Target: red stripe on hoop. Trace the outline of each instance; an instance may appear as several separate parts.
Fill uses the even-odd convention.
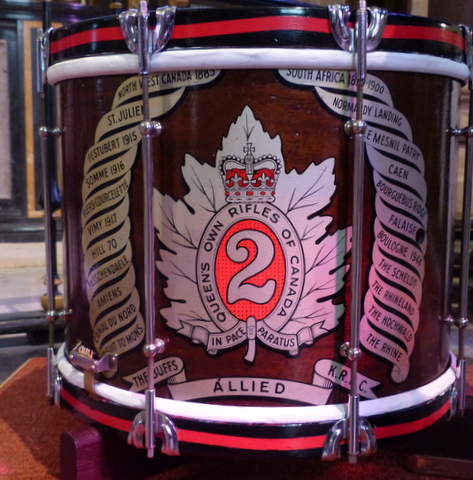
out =
[[[121,27],[105,27],[103,28],[93,29],[71,35],[57,40],[51,43],[50,48],[50,53],[55,54],[64,50],[91,43],[106,41],[125,41]]]
[[[324,448],[327,435],[287,438],[256,438],[203,432],[178,428],[177,433],[179,441],[195,444],[242,450],[263,451],[267,450],[278,451],[298,451]],[[432,425],[441,419],[450,409],[450,401],[448,401],[437,410],[428,416],[418,420],[394,425],[374,428],[374,432],[377,439],[381,439],[414,433]],[[65,390],[61,388],[61,396],[75,410],[90,419],[120,431],[129,432],[132,425],[131,421],[118,418],[90,408]],[[204,422],[201,427],[205,428]]]
[[[275,16],[273,17],[266,17],[232,20],[227,20],[216,22],[199,23],[188,25],[176,25],[173,29],[170,39],[182,39],[224,35],[254,33],[268,31],[285,31],[283,30],[306,31],[320,33],[331,33],[329,22],[327,19],[323,19],[295,16]]]
[[[415,40],[423,40],[436,41],[450,44],[461,49],[464,49],[465,45],[464,37],[454,32],[442,28],[428,27],[405,26],[397,25],[387,25],[383,33],[383,39]]]
[[[418,420],[397,425],[388,426],[375,428],[374,431],[376,438],[379,439],[397,436],[404,435],[416,432],[426,428],[432,425],[438,421],[447,413],[450,408],[450,401],[445,402],[439,409],[428,416]]]
[[[262,438],[242,437],[227,435],[209,433],[178,429],[178,435],[179,441],[210,446],[244,450],[267,451],[265,450],[280,451],[294,451],[316,449],[323,448],[326,440],[326,435],[322,435],[309,437],[281,438]]]
[[[61,389],[61,396],[68,404],[78,412],[90,419],[117,430],[128,432],[130,431],[132,425],[132,421],[121,419],[93,409],[83,403],[64,389]]]
[[[332,33],[327,19],[292,16],[277,16],[275,17],[266,17],[224,21],[199,23],[188,25],[175,25],[171,34],[171,39],[186,39],[236,34],[255,33],[264,31],[285,30],[291,30],[308,31],[320,33]],[[50,53],[54,54],[67,49],[90,43],[105,41],[124,40],[123,34],[120,27],[108,27],[104,28],[93,29],[61,38],[51,43]]]
[[[326,440],[326,435],[322,435],[309,437],[285,438],[257,438],[239,437],[226,435],[205,433],[178,429],[178,436],[180,441],[211,446],[247,450],[297,451],[313,449],[320,449],[324,447]],[[400,424],[383,427],[374,428],[376,438],[379,439],[403,435],[413,433],[428,427],[432,425],[439,420],[447,413],[450,408],[450,402],[446,402],[440,409],[428,416],[419,420]]]
[[[295,16],[272,16],[266,17],[199,23],[187,25],[175,25],[172,32],[171,39],[177,40],[237,34],[243,34],[274,31],[302,31],[327,34],[331,33],[329,21],[325,19]],[[465,48],[465,42],[462,36],[454,32],[441,28],[392,25],[387,25],[383,35],[383,39],[415,40],[425,40],[441,42],[452,45],[461,49]],[[50,46],[50,54],[56,54],[67,49],[103,41],[123,41],[124,37],[120,26],[106,27],[93,29],[66,36],[52,42]]]

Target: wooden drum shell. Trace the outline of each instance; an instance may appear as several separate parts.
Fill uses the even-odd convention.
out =
[[[325,62],[296,68],[282,51],[280,65],[227,66],[196,69],[153,70],[150,85],[162,84],[151,92],[151,98],[162,96],[161,113],[155,117],[163,127],[160,135],[153,139],[155,206],[163,223],[156,222],[156,335],[166,343],[165,353],[156,357],[156,396],[161,399],[235,407],[288,408],[288,423],[292,423],[290,407],[343,405],[348,399],[350,362],[340,353],[340,346],[350,338],[350,254],[352,217],[353,139],[345,132],[353,90],[349,85],[350,69],[328,68]],[[363,286],[364,318],[361,323],[360,393],[363,400],[384,401],[388,415],[397,410],[395,397],[422,389],[452,370],[448,327],[442,320],[451,312],[454,205],[456,166],[452,154],[454,142],[448,133],[456,126],[457,102],[462,79],[441,75],[439,71],[407,71],[398,66],[369,69],[369,80],[382,86],[384,93],[365,91],[368,122],[363,221]],[[100,271],[102,250],[87,253],[84,239],[96,213],[86,207],[95,189],[110,188],[123,177],[102,169],[102,178],[92,177],[86,162],[96,160],[95,146],[138,125],[135,104],[140,93],[130,93],[131,85],[139,85],[139,78],[127,73],[69,75],[57,82],[62,128],[65,261],[67,268],[66,303],[71,312],[67,327],[65,354],[70,353],[79,342],[97,359],[107,353],[118,353],[118,372],[99,375],[96,381],[117,390],[141,392],[147,387],[143,328],[137,322],[128,347],[121,350],[113,342],[122,332],[113,328],[113,297],[123,296],[122,279],[107,283],[91,297],[90,271]],[[218,265],[225,256],[218,242],[230,242],[224,233],[254,228],[238,226],[241,218],[280,244],[288,273],[292,244],[284,252],[284,241],[294,240],[305,263],[325,255],[332,260],[318,264],[321,275],[314,277],[308,264],[292,290],[286,277],[277,309],[288,308],[289,323],[279,324],[273,307],[268,324],[256,317],[256,338],[250,338],[248,317],[259,314],[250,306],[245,318],[229,299],[205,284],[204,266],[214,254],[212,288],[223,278],[229,292],[232,276]],[[133,267],[135,306],[144,305],[142,162],[140,142],[135,138],[136,154],[129,170],[126,198],[127,259]],[[274,163],[281,186],[274,187],[274,199],[253,201],[229,200],[220,176],[231,162],[240,162],[242,172],[254,146],[255,170],[264,159]],[[301,184],[315,186],[319,174],[321,196],[304,217],[287,207],[291,195],[301,194]],[[298,309],[282,297],[293,295],[301,302],[311,294],[310,281],[315,289],[329,288],[327,295],[318,294],[313,303],[330,312],[318,322],[315,306],[304,319],[296,319]],[[221,297],[220,310],[234,319],[222,328],[207,293]],[[99,299],[99,320],[91,321],[91,304],[110,287],[116,291]],[[100,242],[106,237],[104,225],[96,224],[87,241]],[[101,165],[113,162],[126,149],[111,146]],[[445,414],[450,379],[433,397],[442,398],[440,410]],[[203,198],[221,195],[214,212],[205,211]],[[383,316],[395,324],[394,318],[405,319],[409,327],[381,327]],[[311,242],[304,236],[319,221],[324,225]],[[185,243],[192,237],[194,254],[188,258]],[[174,265],[185,277],[181,286],[172,270]],[[383,313],[369,313],[370,304],[384,307]],[[388,252],[398,238],[406,248]],[[112,241],[124,239],[110,227]],[[400,352],[390,354],[388,345],[399,345]],[[409,222],[416,223],[417,237],[409,230]],[[345,74],[345,85],[331,80]],[[401,281],[402,296],[392,294]],[[257,280],[259,289],[272,276]],[[187,281],[195,291],[186,296]],[[177,234],[184,238],[182,246],[174,239]],[[297,331],[297,321],[307,327]],[[176,231],[166,236],[171,224]],[[390,294],[382,298],[379,288]],[[127,98],[120,104],[120,91]],[[403,198],[391,191],[403,191]],[[220,224],[222,232],[211,229]]]

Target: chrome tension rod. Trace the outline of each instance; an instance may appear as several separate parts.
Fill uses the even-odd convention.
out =
[[[361,318],[362,300],[362,249],[364,178],[365,166],[365,143],[366,123],[363,119],[363,90],[366,78],[366,60],[367,46],[366,42],[367,24],[367,16],[366,1],[362,0],[359,4],[359,8],[356,14],[355,39],[355,65],[357,106],[355,119],[346,123],[347,134],[353,135],[355,147],[354,158],[353,191],[353,202],[352,264],[351,316],[350,321],[350,344],[343,349],[351,363],[351,381],[348,405],[348,453],[349,463],[356,463],[359,452],[358,442],[360,431],[359,395],[357,390],[358,360],[361,356],[359,344],[360,335],[359,328]]]
[[[354,29],[349,28],[350,12],[349,7],[341,5],[329,7],[331,26],[335,39],[341,48],[353,54],[356,82],[356,92],[357,104],[355,117],[345,124],[346,135],[354,137],[353,186],[353,214],[351,262],[352,287],[351,291],[350,340],[341,346],[340,353],[350,361],[350,391],[347,408],[347,417],[337,422],[329,433],[323,453],[323,459],[334,459],[341,457],[340,448],[343,439],[348,441],[348,458],[350,463],[357,463],[358,455],[373,453],[376,449],[376,439],[368,422],[360,417],[360,400],[358,392],[358,361],[361,355],[360,342],[360,324],[362,313],[362,259],[363,209],[365,166],[365,134],[367,125],[363,118],[363,93],[367,72],[367,52],[376,49],[381,39],[387,19],[387,11],[375,8],[368,9],[365,0],[360,0]],[[371,19],[368,25],[368,14]]]
[[[50,405],[59,404],[59,375],[57,369],[57,365],[55,349],[55,322],[61,317],[66,316],[69,312],[57,310],[56,293],[57,256],[55,238],[55,222],[53,218],[53,192],[55,176],[54,164],[56,160],[55,155],[54,141],[62,135],[62,131],[54,125],[55,121],[53,94],[53,87],[47,84],[46,73],[49,61],[49,36],[51,21],[51,4],[50,0],[44,0],[42,4],[42,29],[37,29],[36,50],[36,90],[41,99],[42,119],[43,124],[39,129],[38,134],[40,138],[44,223],[44,233],[46,268],[45,282],[46,286],[46,317],[48,325],[47,372],[47,387],[46,398]]]
[[[175,8],[167,7],[156,10],[156,28],[151,28],[149,18],[147,2],[141,0],[138,11],[130,10],[119,15],[121,26],[130,51],[138,56],[138,71],[142,78],[143,119],[139,126],[139,130],[142,136],[143,194],[144,281],[144,314],[146,331],[143,352],[147,359],[148,385],[145,394],[145,411],[137,416],[129,436],[129,442],[147,449],[148,458],[153,458],[156,445],[156,436],[164,431],[165,437],[164,451],[171,455],[178,454],[177,441],[172,424],[165,416],[155,411],[154,362],[155,356],[164,352],[164,341],[155,337],[155,320],[156,314],[155,291],[155,242],[153,204],[154,186],[154,178],[152,138],[161,133],[161,124],[152,120],[150,109],[149,90],[148,83],[152,56],[163,49],[169,38],[174,24]]]

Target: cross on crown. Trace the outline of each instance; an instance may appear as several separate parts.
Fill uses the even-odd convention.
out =
[[[227,202],[239,203],[260,202],[271,202],[275,200],[275,188],[281,168],[281,162],[275,155],[263,155],[257,158],[254,157],[255,148],[251,142],[247,142],[246,146],[242,148],[245,155],[243,159],[234,155],[232,156],[226,156],[221,159],[219,166],[220,172],[224,186]]]

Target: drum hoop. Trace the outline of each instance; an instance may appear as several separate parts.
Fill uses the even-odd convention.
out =
[[[166,399],[157,397],[155,401],[155,410],[170,416],[205,422],[219,422],[239,424],[258,424],[279,425],[299,423],[303,424],[316,422],[320,423],[337,421],[345,417],[346,404],[312,406],[278,407],[228,406]],[[456,382],[456,357],[451,353],[451,362],[446,371],[430,383],[412,390],[395,395],[369,400],[365,400],[360,403],[360,414],[364,417],[387,414],[411,408],[428,402],[446,392]],[[141,410],[145,408],[145,395],[117,388],[104,383],[98,382],[94,386],[95,394],[104,399],[126,407]],[[68,361],[65,355],[65,347],[63,343],[58,352],[58,369],[65,380],[80,389],[84,389],[84,375]]]
[[[353,55],[339,50],[293,49],[240,48],[242,49],[212,49],[169,51],[162,53],[152,59],[151,68],[152,73],[185,70],[228,69],[282,69],[353,70]],[[375,51],[367,55],[368,71],[389,71],[434,74],[452,78],[464,82],[468,79],[469,72],[467,65],[453,60],[427,55]],[[47,72],[49,82],[54,85],[62,81],[77,78],[125,74],[134,76],[138,69],[136,56],[131,54],[116,54],[67,60],[51,66]]]
[[[339,45],[332,32],[329,10],[325,7],[312,6],[308,8],[294,7],[244,7],[236,9],[220,8],[198,9],[181,9],[177,11],[173,30],[165,50],[170,51],[183,49],[252,48],[273,48],[324,49],[329,50],[338,49]],[[379,51],[410,53],[417,53],[447,58],[461,62],[466,60],[465,51],[465,31],[463,27],[419,17],[389,14],[379,47]],[[118,16],[109,16],[76,23],[51,31],[50,40],[50,58],[51,64],[79,57],[124,53],[129,51],[123,37]],[[151,25],[155,22],[154,12],[150,12]]]

